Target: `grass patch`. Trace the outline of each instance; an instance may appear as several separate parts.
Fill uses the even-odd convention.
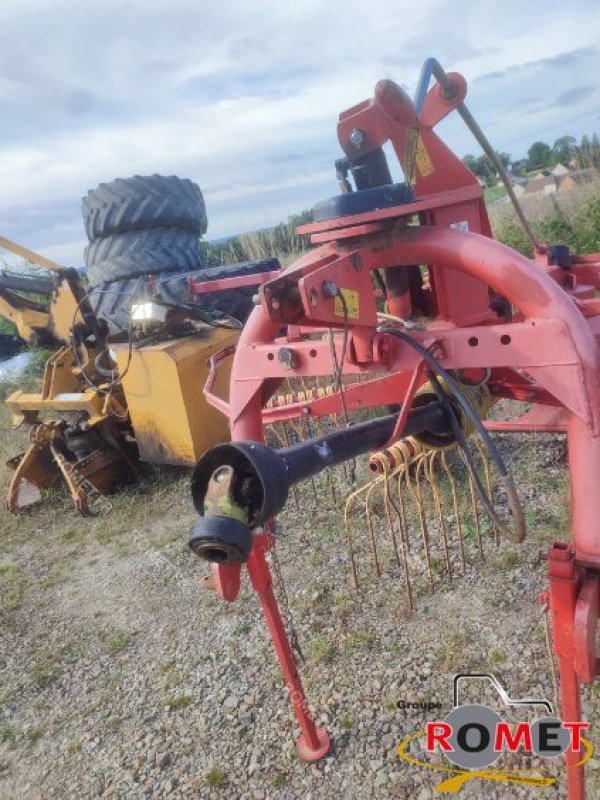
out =
[[[182,709],[186,707],[191,703],[192,699],[192,695],[188,693],[180,693],[182,694],[175,695],[167,699],[164,706],[168,706],[170,710],[174,711]]]
[[[16,740],[16,735],[14,731],[11,726],[4,722],[0,722],[0,743],[5,744],[9,746],[13,746]]]
[[[75,739],[68,743],[67,750],[67,755],[74,756],[82,752],[82,743],[79,739]]]
[[[491,664],[496,665],[500,665],[506,662],[507,656],[505,652],[496,648],[491,651],[490,656],[490,660]]]
[[[30,745],[34,744],[41,739],[44,734],[44,728],[34,728],[36,727],[28,729],[25,733],[25,738]]]
[[[440,654],[440,664],[446,670],[463,668],[468,664],[469,658],[470,632],[465,629],[456,629],[449,632],[444,643],[443,649]]]
[[[111,633],[101,629],[98,633],[102,649],[105,653],[112,654],[116,654],[123,651],[132,643],[132,639],[131,635],[123,631],[119,631]]]
[[[279,790],[284,788],[287,782],[287,774],[284,772],[277,772],[272,779],[272,785],[274,789]]]
[[[54,680],[58,673],[58,664],[49,651],[45,651],[40,655],[29,669],[27,675],[36,687],[40,689],[46,687]]]
[[[505,567],[510,569],[515,567],[519,565],[520,561],[520,555],[516,552],[509,552],[504,555],[503,562]]]
[[[20,567],[16,564],[6,564],[0,566],[0,610],[4,613],[8,613],[16,611],[20,606],[22,602],[24,582]]]
[[[207,785],[211,788],[219,788],[223,786],[227,781],[227,773],[223,769],[219,768],[213,768],[205,774],[205,778]]]
[[[340,728],[345,731],[349,731],[353,726],[353,719],[348,715],[344,715],[339,719]]]
[[[344,650],[349,652],[370,650],[373,646],[376,640],[376,636],[371,631],[365,630],[357,630],[348,635],[344,642]]]
[[[310,646],[312,658],[314,662],[324,664],[331,664],[335,658],[337,651],[335,644],[326,635],[318,635],[313,637]]]

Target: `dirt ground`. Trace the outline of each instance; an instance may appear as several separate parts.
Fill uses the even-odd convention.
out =
[[[564,445],[560,437],[532,436],[503,440],[525,503],[530,532],[524,545],[486,543],[484,561],[478,560],[476,542],[468,542],[466,571],[456,571],[451,583],[435,568],[435,595],[415,581],[416,610],[409,613],[401,571],[390,566],[382,543],[383,578],[374,581],[365,555],[359,591],[351,585],[342,511],[333,506],[327,479],[302,491],[298,510],[292,501],[282,518],[283,530],[277,549],[294,622],[306,660],[301,669],[315,717],[331,732],[332,754],[313,766],[298,761],[293,744],[297,731],[257,601],[247,585],[236,603],[226,605],[198,586],[207,569],[185,546],[193,516],[186,474],[156,473],[148,484],[113,497],[97,518],[80,520],[63,496],[48,497],[40,508],[16,519],[0,511],[0,798],[254,798],[293,799],[432,798],[445,774],[407,764],[396,753],[397,744],[432,718],[421,709],[400,710],[398,702],[439,702],[438,719],[452,708],[452,675],[468,669],[493,672],[513,695],[554,696],[538,594],[545,586],[545,566],[539,552],[565,533],[566,487]],[[542,789],[473,779],[460,790],[462,798],[564,797],[564,773],[559,763],[519,763],[558,778],[558,786]],[[593,727],[589,738],[598,741],[598,695],[587,689],[583,708]],[[590,763],[590,797],[600,797],[597,759]],[[2,450],[15,453],[22,434],[4,431]],[[355,525],[359,555],[366,540],[364,518],[356,511]]]

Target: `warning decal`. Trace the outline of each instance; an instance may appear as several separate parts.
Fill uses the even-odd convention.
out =
[[[359,293],[355,290],[341,288],[340,291],[344,298],[347,311],[347,315],[349,319],[359,319],[360,310]],[[343,317],[345,316],[344,304],[340,296],[336,295],[334,303],[334,312],[336,316]]]

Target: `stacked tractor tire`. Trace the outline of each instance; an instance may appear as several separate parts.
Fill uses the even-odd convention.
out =
[[[114,180],[88,192],[83,199],[84,225],[89,241],[85,254],[91,301],[98,315],[106,320],[112,333],[125,331],[129,328],[132,304],[151,297],[159,302],[173,306],[190,306],[189,277],[205,280],[249,274],[275,268],[272,263],[259,262],[213,267],[205,266],[200,246],[200,238],[207,230],[206,208],[200,188],[192,181],[174,176],[150,175]],[[201,295],[192,302],[199,311],[213,316],[226,315],[244,322],[252,308],[252,299],[255,289],[245,288]]]

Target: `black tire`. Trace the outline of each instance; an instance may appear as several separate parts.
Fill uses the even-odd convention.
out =
[[[155,174],[150,176],[136,176],[101,184],[95,189],[90,190],[82,200],[82,208],[86,233],[90,241],[124,232],[149,228],[174,227],[200,236],[206,232],[207,220],[205,205],[200,188],[192,181],[174,176],[163,176]]]
[[[85,258],[90,285],[94,286],[107,281],[119,280],[142,275],[178,271],[190,271],[199,269],[203,263],[198,239],[195,234],[172,228],[157,228],[109,236],[91,243],[86,247]]]
[[[257,292],[257,286],[252,286],[200,295],[192,301],[190,297],[189,279],[204,280],[211,280],[255,274],[279,269],[279,263],[275,258],[262,261],[247,262],[204,269],[200,273],[196,271],[169,275],[162,275],[151,283],[147,276],[103,283],[93,288],[90,293],[90,301],[97,315],[108,323],[111,334],[128,330],[130,320],[132,303],[141,301],[145,298],[151,298],[169,305],[190,307],[216,318],[226,315],[245,323],[254,306],[253,297]]]

